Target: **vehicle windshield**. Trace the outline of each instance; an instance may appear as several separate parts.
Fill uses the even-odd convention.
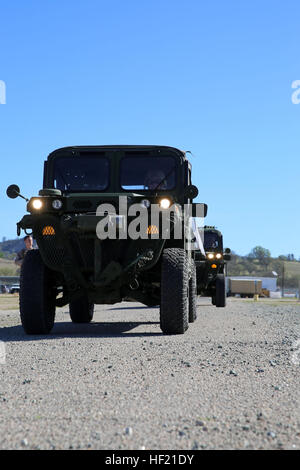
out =
[[[155,157],[136,156],[123,158],[121,162],[120,176],[121,187],[126,190],[167,190],[174,189],[176,178],[176,160],[172,157]]]
[[[63,192],[86,192],[103,191],[109,186],[109,159],[96,155],[95,156],[71,157],[61,157],[56,159],[54,163],[54,188],[59,189]]]
[[[214,232],[204,232],[204,248],[206,252],[211,251],[221,251],[223,250],[221,237],[216,233]]]

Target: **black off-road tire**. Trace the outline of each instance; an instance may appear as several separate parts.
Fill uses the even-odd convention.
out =
[[[197,319],[197,283],[196,272],[196,268],[194,260],[191,261],[192,264],[191,271],[191,277],[189,281],[189,322],[192,323]]]
[[[216,295],[215,299],[216,303],[215,302],[216,307],[225,307],[226,305],[226,301],[225,282],[225,278],[224,274],[219,274],[217,275],[216,284]]]
[[[26,255],[21,266],[20,283],[20,313],[22,326],[27,334],[48,334],[53,328],[55,316],[55,310],[56,290],[53,281],[53,274],[49,268],[45,265],[41,257],[39,250],[29,250]]]
[[[94,304],[90,303],[88,300],[87,296],[84,296],[79,299],[71,302],[70,302],[69,306],[70,316],[73,323],[88,323],[92,321],[94,312]]]
[[[161,287],[160,322],[161,331],[166,334],[182,334],[188,329],[188,268],[185,250],[178,248],[168,248],[163,251],[162,260]]]

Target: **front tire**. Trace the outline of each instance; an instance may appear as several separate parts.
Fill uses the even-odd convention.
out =
[[[225,278],[224,274],[219,274],[217,275],[216,284],[216,293],[215,302],[216,307],[225,307],[226,305],[226,301],[225,282]]]
[[[44,263],[41,257],[39,250],[29,250],[26,255],[21,266],[20,285],[20,313],[22,326],[27,334],[48,334],[52,329],[54,324],[55,312],[56,290],[53,285],[52,272]]]
[[[162,260],[161,287],[160,322],[160,327],[164,334],[182,334],[188,329],[188,268],[185,250],[178,248],[168,248],[163,251]]]
[[[90,303],[87,296],[83,296],[77,300],[70,302],[69,306],[70,316],[73,323],[88,323],[92,321],[94,312],[94,304]]]

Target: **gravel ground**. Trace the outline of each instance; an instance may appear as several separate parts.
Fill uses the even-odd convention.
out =
[[[58,310],[54,329],[50,335],[42,337],[26,336],[21,326],[17,310],[0,310],[0,340],[5,344],[6,358],[0,366],[0,449],[152,449],[300,449],[300,394],[299,390],[300,352],[300,303],[229,299],[226,309],[212,307],[208,298],[198,300],[198,319],[183,336],[162,336],[159,326],[159,308],[148,309],[139,304],[126,303],[109,306],[97,306],[93,322],[88,325],[71,324],[67,307]]]

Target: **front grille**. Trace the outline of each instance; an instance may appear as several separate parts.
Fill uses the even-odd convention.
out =
[[[65,248],[59,240],[58,233],[57,220],[53,218],[48,218],[44,222],[40,222],[35,228],[35,236],[43,258],[45,263],[53,270],[61,271],[65,259],[66,253]]]
[[[43,251],[45,259],[49,265],[50,265],[55,269],[60,270],[64,261],[65,257],[65,249],[63,248],[58,248],[57,243],[56,236],[43,236],[42,243]]]

